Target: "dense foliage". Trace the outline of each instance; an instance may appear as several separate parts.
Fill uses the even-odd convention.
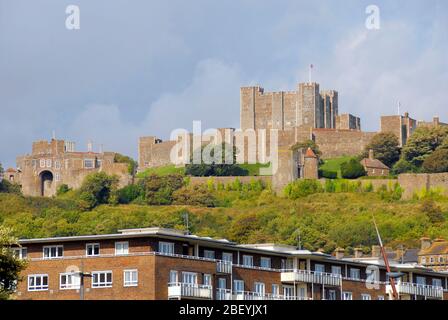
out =
[[[438,148],[430,155],[424,160],[422,167],[423,171],[429,173],[437,173],[448,172],[448,149],[444,148]]]
[[[361,164],[359,160],[355,158],[348,160],[348,162],[341,163],[341,173],[343,178],[350,179],[356,179],[358,178],[366,175],[366,172],[364,168]]]
[[[379,133],[374,136],[370,142],[366,147],[364,152],[361,157],[366,158],[369,156],[369,151],[373,150],[375,158],[379,160],[389,167],[391,167],[399,160],[401,151],[399,145],[398,139],[395,134],[391,133]]]
[[[131,175],[135,175],[138,163],[133,159],[131,157],[116,153],[114,157],[114,162],[119,163],[124,163],[128,164],[128,173]]]
[[[17,240],[12,234],[11,229],[4,227],[0,225],[0,300],[8,299],[10,295],[15,291],[16,284],[20,279],[20,272],[25,268],[26,264],[24,260],[21,260],[16,257],[11,249],[12,246],[17,246]]]

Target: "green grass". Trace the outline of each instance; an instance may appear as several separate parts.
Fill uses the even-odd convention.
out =
[[[262,164],[258,163],[256,164],[239,164],[239,168],[240,167],[249,171],[248,176],[259,176],[260,174],[260,168],[268,168],[269,166],[269,164]]]
[[[341,171],[340,167],[342,163],[349,161],[352,157],[347,156],[343,157],[324,160],[324,163],[321,167],[320,165],[320,169],[330,171],[337,172],[338,174],[338,178],[342,178]]]
[[[164,166],[153,168],[146,169],[146,170],[137,174],[138,179],[139,178],[143,178],[147,176],[152,174],[156,174],[162,176],[170,175],[173,174],[177,174],[184,175],[185,173],[185,168],[183,167],[177,167],[174,165],[167,165],[169,166]]]

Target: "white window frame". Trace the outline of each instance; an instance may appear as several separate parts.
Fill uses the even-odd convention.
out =
[[[29,274],[27,280],[27,287],[28,291],[32,292],[39,291],[47,291],[49,287],[49,279],[48,274]],[[30,279],[33,278],[34,278],[34,285],[32,286],[30,286]],[[46,276],[46,280],[47,284],[45,285],[43,285],[43,280]],[[38,277],[40,280],[40,285],[36,285],[37,281],[36,281]]]
[[[126,287],[137,287],[138,285],[138,270],[136,269],[127,269],[123,270],[123,286]],[[126,281],[126,275],[129,274],[130,274],[130,280]],[[131,275],[135,274],[135,280],[133,276]]]
[[[377,300],[385,300],[385,297],[382,295],[378,295],[377,298]]]
[[[20,247],[16,248],[13,248],[13,250],[14,254],[17,258],[22,260],[27,258],[27,247]],[[25,251],[25,255],[24,253]]]
[[[264,296],[266,294],[266,290],[265,283],[261,282],[254,282],[254,293],[255,293],[260,296]],[[259,290],[260,289],[262,290]]]
[[[242,280],[234,280],[233,283],[234,287],[233,290],[235,294],[241,294],[245,291],[244,288],[244,281]]]
[[[86,169],[94,169],[95,167],[95,160],[93,159],[83,159],[83,168]],[[86,166],[86,162],[91,162],[92,164],[92,166]]]
[[[204,250],[203,254],[204,256],[204,258],[211,259],[213,259],[214,261],[215,257],[215,251],[213,250]]]
[[[294,286],[286,285],[284,285],[283,288],[283,294],[285,298],[288,297],[293,297],[294,295]]]
[[[100,243],[87,243],[86,246],[86,256],[89,257],[100,256]],[[94,251],[95,246],[98,246],[98,254],[95,254]],[[89,254],[89,247],[93,247],[92,250],[92,254]]]
[[[60,273],[59,282],[59,288],[62,290],[75,290],[80,289],[80,281],[81,279],[79,274],[71,273],[72,272],[68,273]],[[67,277],[66,278],[65,284],[61,283],[64,281],[62,281],[63,277]]]
[[[420,276],[416,276],[416,284],[422,285],[426,285],[426,277]]]
[[[328,293],[328,300],[335,301],[333,300],[337,300],[337,297],[336,290],[329,290]]]
[[[222,256],[222,260],[225,261],[229,262],[233,262],[233,255],[232,253],[224,252],[223,252]]]
[[[172,255],[174,255],[175,250],[173,242],[167,242],[159,241],[159,253],[167,254]],[[169,250],[165,251],[164,248],[169,248]]]
[[[124,255],[128,255],[129,253],[129,242],[127,241],[117,241],[119,242],[115,242],[115,255],[117,256]],[[118,246],[122,246],[120,250],[118,247]]]
[[[333,266],[335,265],[331,266],[331,274],[336,275],[342,275],[342,270],[341,266]]]
[[[169,277],[169,283],[171,284],[175,284],[179,282],[179,279],[178,274],[179,274],[177,270],[170,270]]]
[[[433,278],[432,281],[432,286],[437,287],[443,287],[443,283],[441,279]]]
[[[344,291],[342,295],[342,300],[353,300],[353,296],[352,292]]]
[[[55,181],[57,182],[61,180],[61,177],[59,172],[56,172],[55,175]]]
[[[320,274],[325,273],[325,265],[323,264],[315,264],[314,267],[314,273],[316,274]]]
[[[43,259],[58,259],[63,257],[64,255],[64,250],[63,245],[52,245],[48,246],[43,246]],[[56,248],[56,256],[50,256],[51,254],[51,250],[52,248]],[[45,249],[49,249],[49,255],[47,258],[45,255]],[[62,255],[59,255],[59,248],[62,248]]]
[[[275,297],[280,295],[280,286],[277,284],[272,284],[272,286],[271,291],[273,296]]]
[[[44,160],[46,159],[40,159],[39,164],[40,168],[45,168],[46,161]]]
[[[249,255],[243,255],[243,266],[248,267],[253,267],[254,263],[253,265],[253,256]],[[246,263],[249,262],[251,263]]]
[[[271,258],[267,257],[261,257],[260,260],[260,267],[262,268],[271,269]],[[263,260],[266,264],[267,261],[267,266],[264,266],[263,264]]]
[[[356,268],[350,268],[350,279],[356,280],[360,280],[361,278],[361,273],[360,269]]]
[[[210,274],[203,274],[203,285],[206,286],[210,287],[211,289],[212,285],[212,275]]]
[[[96,289],[103,288],[108,288],[112,287],[113,281],[113,273],[111,270],[108,270],[104,271],[96,271],[92,272],[91,285],[91,287]],[[105,277],[105,281],[104,282],[100,282],[100,277],[103,273]],[[95,284],[94,280],[96,274],[98,280]],[[110,274],[110,281],[107,281],[107,275]]]
[[[59,160],[55,160],[54,162],[55,168],[56,169],[58,170],[61,169],[61,164]]]
[[[198,284],[198,274],[194,272],[182,272],[182,283],[186,285],[190,285],[194,286]],[[194,281],[189,281],[192,280]]]
[[[51,168],[52,166],[52,159],[47,159],[46,158],[45,163],[46,168]]]
[[[371,295],[369,294],[361,294],[361,300],[365,301],[369,300],[373,300],[371,298]]]

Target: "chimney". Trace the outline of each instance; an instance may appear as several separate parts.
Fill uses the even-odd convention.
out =
[[[335,251],[335,258],[338,259],[342,259],[344,256],[345,250],[342,248],[337,248]]]
[[[369,152],[369,158],[370,160],[374,160],[374,153],[373,149],[370,149]]]
[[[371,253],[372,257],[379,258],[381,255],[381,249],[379,245],[373,245],[371,251]]]
[[[355,259],[356,258],[362,258],[363,254],[363,249],[361,248],[354,248]]]
[[[432,242],[431,244],[431,239],[427,237],[423,237],[420,239],[421,245],[421,250],[423,250],[427,249],[431,246]]]

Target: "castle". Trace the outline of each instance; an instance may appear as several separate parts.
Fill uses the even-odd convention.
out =
[[[361,130],[361,119],[351,114],[339,114],[338,92],[334,90],[320,90],[318,82],[299,83],[296,91],[265,92],[260,86],[244,87],[240,88],[240,129],[226,128],[218,128],[214,134],[201,135],[201,145],[208,141],[225,142],[242,150],[249,150],[241,156],[244,163],[254,162],[269,163],[270,159],[250,150],[247,146],[254,145],[265,150],[268,155],[276,154],[278,166],[271,176],[274,189],[279,190],[292,181],[303,178],[318,178],[318,158],[308,150],[291,148],[296,144],[312,139],[318,145],[324,159],[360,155],[377,132],[366,132]],[[114,163],[114,153],[110,152],[93,153],[89,147],[88,152],[75,152],[74,143],[53,139],[49,142],[45,141],[34,142],[31,155],[17,157],[17,170],[7,169],[6,179],[20,183],[24,194],[38,196],[50,196],[55,194],[58,186],[64,184],[76,188],[80,186],[84,177],[90,173],[101,171],[119,175],[121,185],[126,185],[131,181],[124,164]],[[138,152],[138,161],[139,171],[151,168],[175,164],[182,165],[172,162],[172,151],[182,138],[167,141],[163,141],[155,136],[139,137]],[[401,146],[405,145],[408,139],[418,127],[448,126],[435,117],[432,122],[416,121],[406,113],[402,115],[381,116],[381,132],[390,132],[396,135]],[[189,148],[194,145],[195,135],[188,132],[183,138]],[[262,134],[273,130],[277,133],[275,147],[271,145],[272,136]]]
[[[84,178],[89,174],[102,171],[112,175],[113,174],[119,176],[119,185],[124,186],[130,183],[132,178],[128,173],[127,164],[114,162],[115,152],[93,152],[90,142],[87,152],[79,152],[75,151],[75,143],[67,141],[53,139],[50,142],[46,141],[39,141],[33,142],[31,154],[24,155],[17,158],[17,170],[8,169],[8,174],[7,179],[18,183],[22,186],[22,191],[24,195],[37,196],[51,196],[55,195],[58,187],[65,184],[72,188],[79,188]]]

